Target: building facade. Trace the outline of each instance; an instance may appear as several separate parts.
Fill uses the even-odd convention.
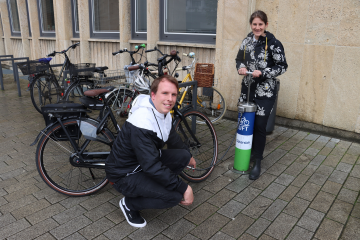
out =
[[[55,50],[65,49],[75,42],[80,42],[80,47],[69,54],[72,62],[94,62],[99,66],[107,66],[111,69],[120,69],[131,61],[126,53],[113,57],[111,53],[124,48],[133,49],[135,45],[146,43],[148,50],[158,46],[163,52],[168,53],[174,49],[181,53],[195,52],[198,62],[215,64],[215,84],[227,98],[228,116],[235,117],[241,85],[241,76],[237,75],[235,67],[235,58],[241,42],[250,30],[248,20],[253,10],[260,9],[268,13],[269,29],[284,45],[289,68],[285,74],[280,77],[281,85],[278,101],[277,115],[289,119],[295,119],[360,134],[360,81],[357,79],[360,71],[360,28],[358,23],[360,19],[360,0],[354,0],[260,0],[0,0],[1,28],[0,55],[12,54],[16,57],[28,56],[32,59],[43,57]],[[149,52],[147,59],[151,62],[155,62],[158,55]],[[183,61],[184,65],[190,61],[184,57]],[[60,58],[56,57],[55,62],[62,62]]]

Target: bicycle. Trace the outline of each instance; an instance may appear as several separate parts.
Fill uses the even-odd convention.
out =
[[[203,113],[210,119],[212,123],[219,121],[225,115],[226,109],[226,103],[225,99],[221,93],[219,89],[212,85],[211,89],[207,90],[203,89],[203,93],[201,95],[197,95],[197,110]],[[194,69],[196,60],[195,53],[191,52],[189,54],[183,53],[183,55],[193,59],[193,61],[188,66],[184,66],[181,68],[176,68],[176,71],[182,71],[186,70],[187,74],[180,83],[184,83],[189,81],[193,81],[192,74],[191,74]],[[192,102],[192,87],[188,86],[187,87],[178,89],[180,93],[179,95],[178,100],[182,107]]]
[[[58,104],[53,104],[43,107],[44,117],[48,124],[46,128],[42,130],[31,145],[38,143],[36,153],[36,163],[37,169],[41,177],[48,186],[58,192],[70,196],[84,196],[93,194],[105,187],[108,182],[104,169],[105,165],[105,161],[110,152],[114,140],[114,136],[105,126],[109,115],[112,120],[114,125],[116,125],[116,121],[109,107],[104,117],[99,121],[88,117],[85,113],[89,112],[84,105],[73,103],[60,103]],[[175,106],[174,111],[175,115],[173,123],[175,128],[189,148],[193,156],[197,162],[197,166],[211,166],[204,171],[196,172],[190,171],[186,169],[180,174],[186,179],[190,181],[197,182],[205,180],[212,171],[217,160],[218,146],[217,138],[215,130],[209,119],[201,113],[190,108],[180,110]],[[105,94],[112,90],[108,88],[106,89],[96,89],[85,92],[85,95],[91,95],[87,92],[92,92],[91,96],[98,94]],[[200,118],[207,123],[200,126],[196,124],[196,118]]]

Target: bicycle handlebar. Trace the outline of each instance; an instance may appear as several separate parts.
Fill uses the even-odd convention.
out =
[[[80,46],[80,42],[78,42],[74,44],[67,48],[67,49],[60,52],[53,51],[53,52],[45,56],[49,57],[53,57],[57,54],[62,53],[60,54],[65,54],[70,48],[75,49],[79,44]]]
[[[145,49],[146,45],[145,47],[145,44],[142,44],[138,46],[135,46],[135,49],[138,49],[134,51],[128,51],[128,49],[126,48],[123,49],[112,53],[112,55],[116,55],[124,52],[128,52],[131,56],[132,55],[139,52],[140,49],[143,48]]]

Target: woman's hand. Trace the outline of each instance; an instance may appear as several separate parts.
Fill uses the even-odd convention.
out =
[[[253,77],[256,78],[261,76],[262,75],[261,71],[257,70],[254,70],[253,73]]]
[[[247,75],[246,72],[247,72],[247,68],[242,68],[238,69],[238,74],[241,75]]]

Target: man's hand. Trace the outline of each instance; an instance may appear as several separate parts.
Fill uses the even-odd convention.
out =
[[[241,75],[247,75],[246,72],[248,71],[247,68],[242,68],[238,69],[238,74]]]
[[[192,156],[188,164],[188,166],[192,166],[190,167],[196,168],[196,162],[194,158]]]
[[[183,196],[184,200],[181,201],[180,204],[187,206],[192,204],[194,199],[193,192],[192,188],[188,185],[187,189],[184,194]]]
[[[254,70],[253,73],[253,77],[256,78],[261,76],[262,75],[261,71],[257,70]]]

